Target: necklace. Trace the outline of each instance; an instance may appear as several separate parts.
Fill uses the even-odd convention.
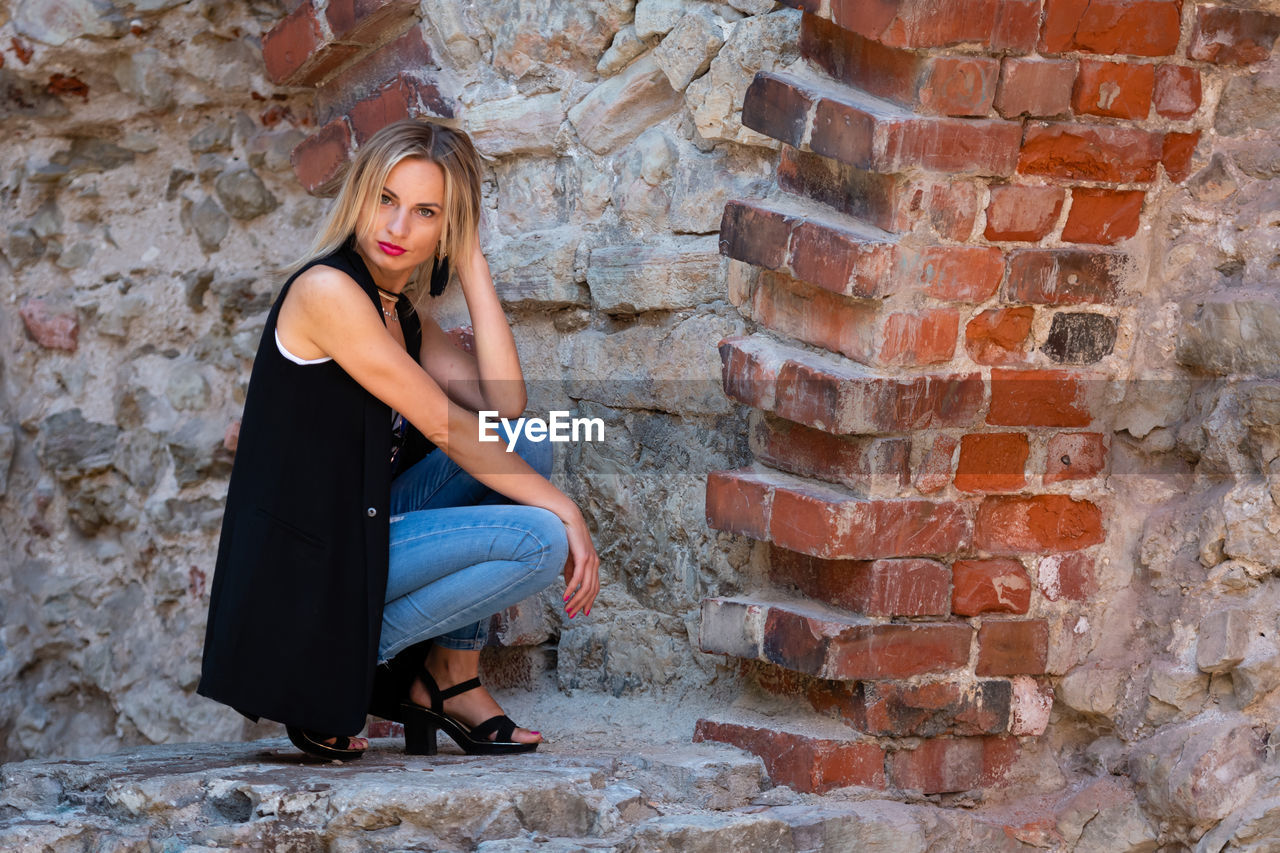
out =
[[[393,308],[389,309],[383,305],[381,309],[383,315],[385,319],[390,320],[396,317],[396,311],[394,304],[398,302],[398,295],[389,292],[377,287],[380,297],[384,300],[390,300],[393,302]]]

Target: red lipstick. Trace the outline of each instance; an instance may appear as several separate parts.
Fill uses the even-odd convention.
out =
[[[398,256],[404,254],[406,249],[391,243],[379,241],[378,244],[379,248],[386,254],[393,256]]]

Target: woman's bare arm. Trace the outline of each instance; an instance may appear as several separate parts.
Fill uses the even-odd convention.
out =
[[[527,403],[526,387],[513,335],[494,288],[488,264],[476,242],[474,255],[465,263],[459,264],[457,271],[472,324],[475,343],[475,355],[458,348],[430,317],[421,316],[423,330],[421,360],[423,367],[455,402],[472,411],[489,410],[498,412],[500,417],[515,418],[522,414]]]

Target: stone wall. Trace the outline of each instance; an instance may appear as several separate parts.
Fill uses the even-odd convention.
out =
[[[471,132],[486,160],[484,246],[511,317],[531,384],[533,411],[561,408],[606,419],[606,442],[566,448],[556,476],[587,512],[603,561],[604,590],[591,615],[569,624],[552,600],[528,602],[500,619],[498,637],[509,645],[559,644],[556,676],[565,690],[682,692],[732,674],[696,649],[697,608],[703,596],[737,590],[745,545],[721,545],[703,518],[703,487],[708,471],[740,464],[747,449],[742,415],[721,392],[715,342],[746,327],[725,297],[716,234],[726,199],[767,189],[777,144],[741,126],[741,99],[755,71],[794,60],[799,13],[757,0],[732,3],[598,2],[248,3],[27,0],[0,8],[0,110],[7,138],[0,155],[4,363],[0,470],[8,475],[0,519],[7,566],[0,583],[0,758],[88,754],[139,743],[243,738],[267,731],[194,694],[217,532],[250,362],[283,266],[302,248],[326,203],[306,190],[323,190],[348,150],[380,125],[408,113],[440,116]],[[465,306],[455,292],[434,308],[447,328],[465,323]],[[537,654],[507,662],[518,679]]]

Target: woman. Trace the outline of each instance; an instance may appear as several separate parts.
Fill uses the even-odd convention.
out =
[[[404,722],[409,753],[434,753],[436,731],[443,727],[468,753],[529,751],[541,735],[514,726],[476,679],[487,617],[548,585],[563,568],[568,616],[589,611],[598,589],[598,559],[579,508],[548,481],[549,451],[526,440],[515,446],[542,451],[535,468],[500,442],[480,442],[477,410],[515,419],[527,403],[517,351],[479,245],[480,161],[466,134],[433,123],[406,120],[383,129],[360,148],[312,247],[285,284],[268,316],[250,380],[211,592],[200,692],[248,715],[284,722],[293,744],[318,758],[360,758],[368,741],[351,736],[363,727],[377,664],[432,637],[430,650],[407,677],[381,677],[374,712]],[[439,294],[454,266],[474,328],[474,356],[460,349],[404,292],[412,285]]]

